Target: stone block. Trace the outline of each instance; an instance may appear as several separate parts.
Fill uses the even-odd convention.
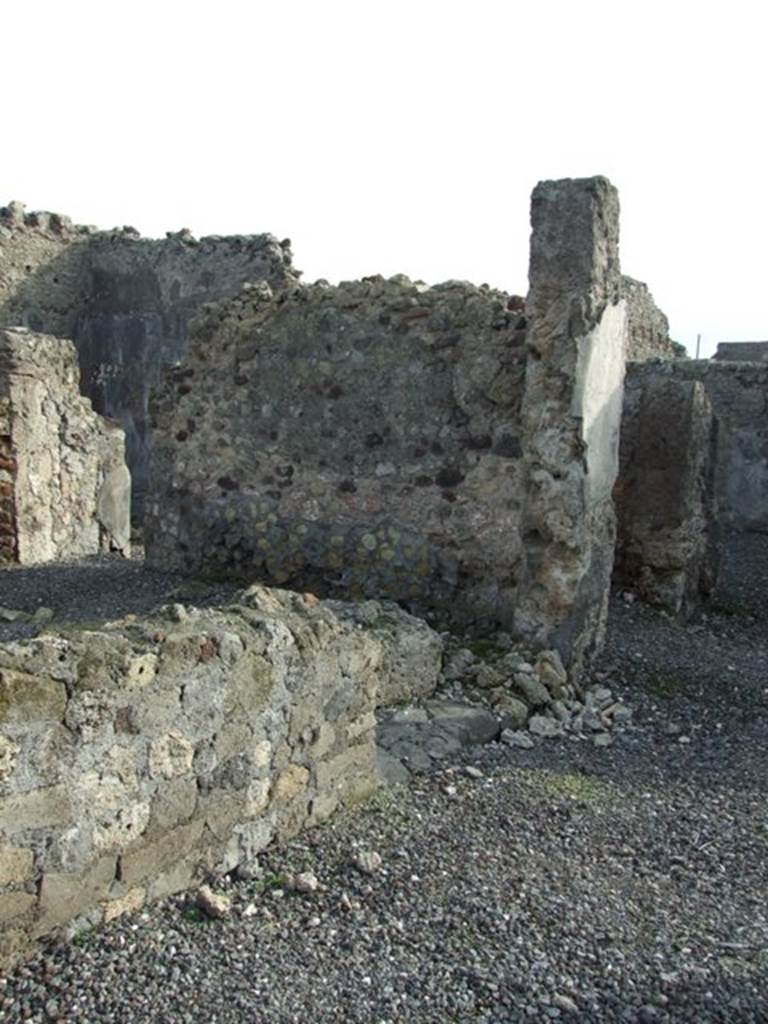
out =
[[[291,800],[305,792],[309,779],[309,771],[301,766],[293,764],[287,767],[278,777],[274,785],[273,794],[275,801],[286,802]]]
[[[360,744],[351,747],[333,757],[319,763],[316,770],[318,790],[320,794],[335,795],[340,802],[352,802],[362,799],[378,787],[378,776],[376,764],[375,751],[372,744]]]
[[[151,746],[149,755],[150,775],[154,777],[160,777],[168,779],[189,774],[192,768],[194,749],[192,742],[178,730],[173,730],[154,741]]]
[[[131,889],[121,897],[102,902],[101,907],[105,924],[124,914],[137,911],[144,905],[146,897],[145,889],[139,886]]]
[[[197,783],[195,777],[169,779],[159,786],[152,800],[147,834],[153,836],[170,830],[191,818],[195,812],[198,796]]]
[[[33,852],[28,849],[7,845],[0,845],[0,886],[11,885],[26,882],[31,878],[33,873],[34,857]]]
[[[28,913],[38,903],[35,895],[22,891],[14,891],[0,894],[0,925],[5,926]]]
[[[52,928],[65,923],[82,913],[94,907],[107,898],[110,887],[115,878],[117,859],[113,854],[100,858],[86,869],[75,873],[66,873],[44,872],[41,883],[39,915],[35,923],[35,932],[39,935],[44,934]]]
[[[44,677],[30,675],[8,669],[0,669],[0,728],[6,728],[10,726],[34,726],[39,723],[61,722],[63,718],[67,703],[67,694],[64,684]]]
[[[149,877],[169,871],[178,862],[194,859],[204,828],[204,819],[198,818],[169,832],[157,839],[142,843],[122,854],[120,861],[120,877],[124,884],[130,888],[134,887]]]
[[[68,788],[64,785],[55,785],[21,793],[16,793],[0,798],[0,833],[11,835],[29,829],[43,828],[47,829],[66,824],[72,820],[72,810]]]

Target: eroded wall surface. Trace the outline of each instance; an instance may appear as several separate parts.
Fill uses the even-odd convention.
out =
[[[0,967],[30,953],[38,941],[65,928],[76,931],[197,883],[209,872],[222,873],[251,863],[264,847],[330,815],[339,805],[362,798],[377,785],[373,712],[382,647],[362,629],[343,624],[312,597],[253,588],[230,608],[203,612],[176,606],[151,620],[109,624],[96,631],[45,634],[37,639],[0,647]]]
[[[636,590],[645,599],[678,615],[690,613],[715,586],[719,559],[719,545],[715,483],[717,424],[703,383],[693,379],[681,379],[656,367],[632,365],[627,376],[621,431],[621,468],[615,490],[618,524],[615,575],[619,582]]]
[[[148,452],[148,400],[163,365],[178,363],[186,352],[189,321],[202,303],[238,293],[244,282],[267,281],[277,289],[295,281],[289,242],[267,235],[194,238],[189,231],[172,232],[163,240],[142,239],[132,228],[104,232],[73,224],[67,218],[45,213],[25,214],[21,204],[0,208],[0,325],[24,324],[34,330],[74,339],[81,365],[81,387],[99,413],[117,421],[125,430],[128,462],[133,476],[135,510],[140,511],[144,493]]]
[[[616,189],[604,177],[541,182],[532,193],[530,287],[527,301],[529,353],[522,409],[525,501],[522,534],[526,570],[518,598],[515,621],[517,631],[536,647],[556,647],[575,680],[601,646],[605,625],[615,538],[615,518],[611,494],[617,473],[627,329],[618,254],[619,206]]]
[[[125,444],[122,429],[98,416],[79,391],[79,367],[72,342],[19,328],[0,331],[0,562],[28,564],[81,556],[104,551],[130,552],[130,476],[125,463]]]
[[[522,299],[455,281],[431,288],[400,278],[372,278],[335,287],[319,284],[273,295],[266,286],[244,292],[236,299],[205,309],[194,328],[191,354],[183,366],[170,373],[155,409],[152,471],[146,522],[148,563],[194,573],[226,573],[335,596],[387,596],[419,610],[437,608],[461,621],[511,621],[521,552],[519,529],[522,499],[520,421],[525,353]]]

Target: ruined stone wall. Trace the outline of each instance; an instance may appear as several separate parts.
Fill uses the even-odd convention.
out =
[[[169,375],[155,408],[151,481],[146,523],[148,563],[194,573],[224,573],[337,596],[388,596],[422,611],[435,607],[461,621],[511,621],[521,550],[519,530],[522,495],[519,419],[525,355],[522,301],[489,289],[452,281],[432,288],[400,278],[371,278],[334,287],[321,283],[274,296],[266,286],[242,292],[239,298],[205,309],[194,329],[190,357]]]
[[[717,422],[717,434],[714,459],[714,490],[717,522],[722,529],[767,531],[768,527],[768,368],[766,364],[700,360],[682,360],[669,363],[657,361],[630,365],[628,380],[631,395],[654,383],[656,388],[666,381],[687,385],[699,382],[704,390]],[[648,426],[663,439],[669,431],[660,418]],[[628,448],[626,460],[636,458]]]
[[[130,540],[130,477],[125,464],[123,431],[94,413],[89,401],[78,393],[79,372],[75,348],[70,341],[19,329],[0,331],[0,562],[29,564],[114,550],[128,553]]]
[[[148,399],[164,365],[178,363],[186,351],[188,322],[202,303],[236,294],[244,283],[265,280],[278,289],[297,280],[288,243],[269,235],[194,238],[186,229],[159,240],[142,239],[132,228],[103,232],[72,224],[67,218],[45,213],[25,213],[19,203],[0,209],[0,325],[25,325],[34,330],[74,339],[81,364],[81,387],[98,412],[117,421],[125,430],[128,461],[133,477],[135,511],[140,512],[145,485],[148,450]]]
[[[621,432],[621,460],[619,477],[614,491],[618,520],[615,575],[620,584],[631,587],[644,599],[685,617],[715,587],[719,558],[717,507],[714,482],[716,458],[717,424],[703,383],[660,371],[659,365],[632,365],[627,377]]]
[[[655,358],[674,359],[685,357],[685,347],[669,339],[669,320],[656,304],[646,284],[625,275],[621,277],[621,293],[626,305],[627,360],[642,361]]]
[[[274,292],[294,288],[300,274],[293,270],[289,243],[268,235],[194,238],[188,230],[171,233],[163,240],[142,239],[132,227],[100,232],[91,227],[73,225],[68,218],[46,212],[25,213],[22,203],[0,208],[0,325],[17,325],[75,340],[81,365],[81,387],[98,412],[117,421],[126,432],[127,458],[133,477],[134,514],[142,514],[149,450],[148,400],[151,389],[158,383],[162,368],[183,361],[188,345],[188,324],[204,303],[236,295],[244,283],[268,282]],[[644,285],[625,277],[623,284],[628,313],[628,351],[632,359],[670,358],[680,353],[668,337],[668,324]]]
[[[342,624],[312,597],[253,588],[229,609],[202,612],[175,606],[151,620],[115,623],[90,631],[45,634],[36,639],[0,647],[0,969],[32,951],[35,943],[66,928],[71,933],[197,883],[207,875],[250,865],[263,847],[327,817],[338,806],[365,796],[376,784],[373,712],[382,647],[363,630]]]

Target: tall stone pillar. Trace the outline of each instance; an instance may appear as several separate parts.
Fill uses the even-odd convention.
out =
[[[626,343],[626,311],[620,293],[618,192],[604,177],[542,182],[533,191],[531,214],[532,229],[528,300],[528,353],[523,408],[523,446],[526,469],[526,505],[523,519],[525,568],[515,620],[518,633],[535,646],[557,648],[576,681],[602,644],[615,542],[615,519],[611,493],[617,473]]]

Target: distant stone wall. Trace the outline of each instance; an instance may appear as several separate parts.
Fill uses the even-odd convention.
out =
[[[698,380],[680,379],[673,373],[661,372],[658,364],[633,364],[628,372],[621,430],[621,466],[614,494],[617,508],[618,528],[615,573],[618,582],[637,591],[642,598],[685,617],[715,588],[719,559],[717,501],[714,482],[717,438],[717,424],[704,385]]]
[[[634,390],[645,387],[651,381],[673,381],[685,384],[700,382],[712,407],[717,426],[714,466],[714,489],[719,527],[725,529],[768,531],[768,364],[707,360],[681,360],[672,362],[652,362],[645,364],[631,364],[627,381]],[[667,433],[665,422],[660,419],[648,424],[648,429],[658,433],[662,445]]]
[[[456,281],[431,288],[401,278],[371,278],[334,287],[321,283],[274,295],[265,284],[203,311],[194,328],[190,355],[182,367],[169,373],[154,410],[152,468],[145,526],[149,564],[188,572],[239,576],[335,596],[387,596],[423,612],[435,608],[461,622],[511,621],[521,553],[522,456],[519,409],[523,391],[525,322],[521,299]]]
[[[81,365],[81,389],[92,401],[96,411],[117,421],[125,430],[128,462],[133,476],[135,512],[141,512],[148,455],[148,394],[159,378],[162,366],[179,362],[186,351],[188,322],[202,303],[236,294],[245,282],[268,281],[275,289],[296,282],[289,243],[268,235],[194,238],[189,231],[172,232],[163,240],[142,239],[132,227],[101,233],[92,228],[72,225],[68,218],[46,213],[26,214],[19,203],[0,209],[0,325],[22,324],[36,330],[74,339]]]
[[[373,710],[383,647],[362,629],[344,625],[312,597],[253,588],[230,608],[202,612],[176,606],[150,620],[116,623],[95,630],[54,633],[0,648],[0,969],[33,951],[36,942],[66,929],[70,934],[201,881],[207,873],[223,873],[252,862],[264,846],[328,817],[338,806],[364,797],[376,784]]]
[[[617,190],[603,177],[540,182],[534,190],[531,205],[530,289],[527,301],[529,354],[522,411],[522,438],[525,455],[523,537],[525,571],[515,616],[516,631],[535,647],[556,647],[576,680],[602,647],[614,551],[615,525],[612,490],[616,478],[627,336],[626,309],[619,266],[619,203]]]
[[[714,359],[722,361],[757,362],[768,362],[768,341],[760,341],[756,342],[722,342],[718,344]]]
[[[130,477],[124,460],[124,437],[122,431],[93,412],[89,400],[80,395],[78,386],[79,372],[75,348],[70,341],[19,329],[0,330],[0,563],[29,564],[114,550],[128,554],[130,542]]]

